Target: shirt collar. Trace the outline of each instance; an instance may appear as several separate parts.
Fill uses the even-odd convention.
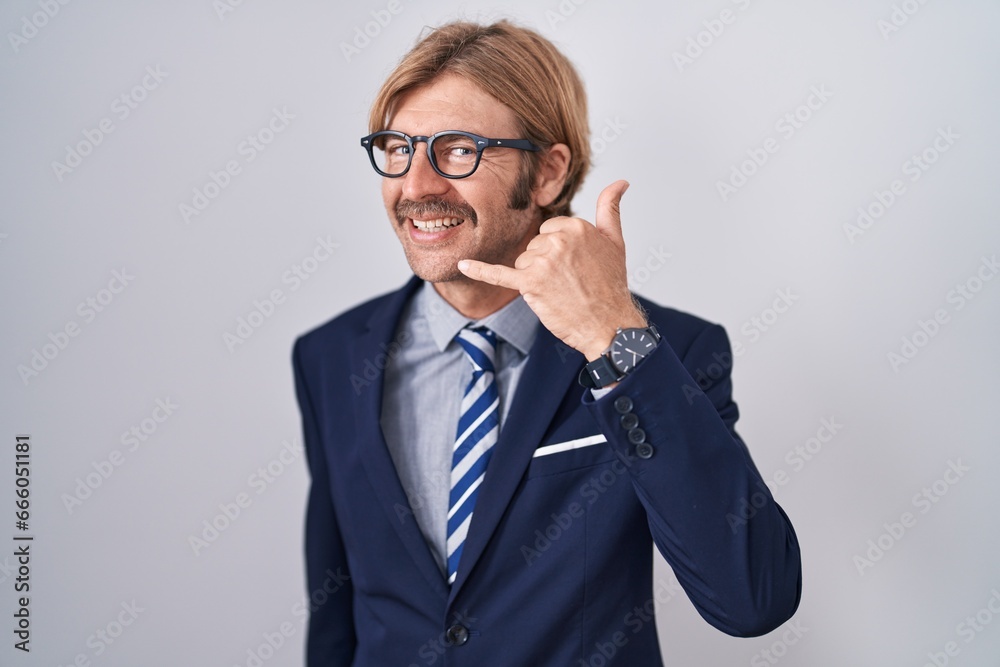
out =
[[[477,321],[470,320],[457,311],[440,296],[430,283],[425,282],[420,286],[414,298],[415,313],[427,321],[429,330],[439,351],[443,352],[461,329],[470,324],[487,327],[496,333],[499,338],[515,347],[521,354],[527,355],[535,338],[539,321],[537,317],[520,295],[501,309]]]

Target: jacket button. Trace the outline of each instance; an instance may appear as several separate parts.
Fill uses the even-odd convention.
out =
[[[653,454],[653,447],[648,443],[644,443],[637,444],[636,449],[636,454],[639,458],[644,459],[650,459]]]
[[[633,407],[633,401],[627,396],[621,396],[615,400],[614,405],[617,412],[621,414],[625,414],[631,412]]]
[[[640,428],[636,427],[628,431],[628,440],[633,444],[637,445],[645,442],[646,438],[646,434],[644,430]]]
[[[450,645],[455,646],[462,646],[468,641],[469,635],[468,629],[464,626],[460,624],[455,624],[447,629],[445,635]]]
[[[621,426],[626,430],[631,430],[638,426],[639,421],[637,416],[633,413],[629,412],[621,416],[620,421]]]

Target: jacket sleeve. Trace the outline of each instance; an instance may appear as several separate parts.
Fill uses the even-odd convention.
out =
[[[311,479],[305,522],[305,553],[309,619],[306,643],[306,667],[348,667],[352,664],[356,643],[352,606],[353,592],[345,550],[333,505],[326,458],[319,432],[313,400],[303,371],[302,344],[301,338],[296,344],[293,353],[293,365],[297,398],[302,418],[304,442]]]
[[[734,428],[739,412],[732,398],[731,370],[733,358],[724,328],[710,324],[696,336],[681,360],[665,338],[649,357],[610,392],[597,400],[586,391],[583,400],[618,455],[627,463],[633,486],[646,512],[653,540],[701,615],[716,628],[733,636],[756,636],[768,633],[789,619],[797,608],[801,592],[801,567],[799,547],[791,522],[772,497]]]

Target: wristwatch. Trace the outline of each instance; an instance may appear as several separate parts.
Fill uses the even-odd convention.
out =
[[[644,328],[618,329],[610,346],[595,360],[585,365],[579,376],[579,384],[589,388],[602,388],[621,380],[649,355],[660,342],[661,337],[654,325]]]

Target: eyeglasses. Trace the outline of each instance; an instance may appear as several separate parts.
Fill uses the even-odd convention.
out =
[[[491,139],[467,132],[451,130],[439,132],[431,136],[410,136],[398,131],[385,130],[361,138],[361,144],[367,151],[373,167],[381,176],[392,178],[400,177],[406,174],[410,167],[416,142],[426,142],[429,161],[436,172],[445,178],[458,179],[470,176],[478,167],[485,148],[511,148],[529,151],[541,151],[540,147],[527,140],[519,139]]]

